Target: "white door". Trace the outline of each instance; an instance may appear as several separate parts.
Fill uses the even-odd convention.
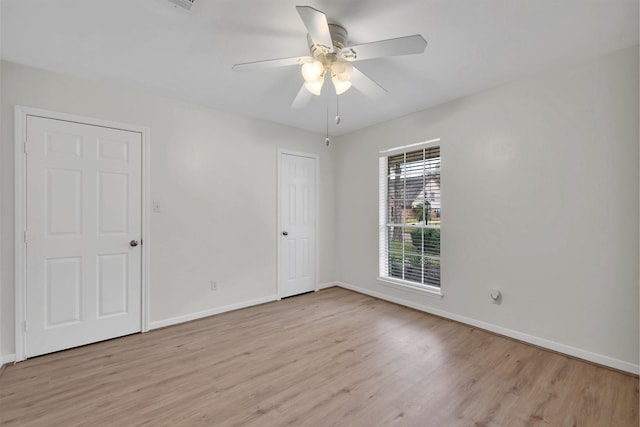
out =
[[[316,248],[316,170],[317,166],[315,158],[284,153],[280,153],[279,188],[280,205],[279,216],[280,227],[279,232],[279,294],[281,298],[315,290],[316,286],[315,270]]]
[[[27,116],[27,162],[26,331],[26,357],[34,356],[141,331],[141,157],[141,134],[133,132],[52,119]]]

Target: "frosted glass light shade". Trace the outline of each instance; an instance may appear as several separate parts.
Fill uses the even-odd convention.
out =
[[[303,77],[306,82],[314,82],[320,78],[324,72],[324,67],[322,63],[316,60],[311,62],[307,62],[303,64],[301,69]]]
[[[311,93],[315,95],[319,95],[321,94],[321,90],[324,82],[324,78],[320,77],[314,81],[310,82],[309,81],[305,82],[304,87]]]
[[[332,82],[335,88],[337,96],[338,95],[340,95],[346,92],[352,85],[353,84],[349,81],[340,81],[336,75],[332,76]]]
[[[351,63],[347,62],[335,61],[331,66],[332,76],[335,76],[338,80],[342,82],[346,82],[350,80],[353,71],[353,67]]]

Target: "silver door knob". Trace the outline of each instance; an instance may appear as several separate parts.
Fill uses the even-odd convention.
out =
[[[283,231],[282,234],[284,236],[288,236],[288,232],[287,231]]]
[[[130,242],[130,246],[133,247],[134,247],[138,246],[139,242],[137,240],[133,240]]]

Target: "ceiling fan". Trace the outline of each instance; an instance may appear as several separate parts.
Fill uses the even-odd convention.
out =
[[[356,45],[348,45],[348,31],[338,24],[329,24],[324,13],[309,6],[297,6],[296,8],[308,32],[307,37],[310,52],[309,56],[274,59],[236,64],[231,68],[235,71],[245,71],[285,66],[299,65],[305,81],[292,104],[292,108],[301,108],[307,104],[312,95],[320,95],[326,77],[330,76],[337,95],[344,93],[353,86],[366,95],[375,98],[387,92],[383,87],[353,66],[353,62],[381,57],[423,53],[428,43],[419,34]]]

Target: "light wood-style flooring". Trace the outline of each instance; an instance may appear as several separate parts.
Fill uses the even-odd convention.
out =
[[[5,426],[302,426],[626,426],[638,426],[638,378],[556,354],[468,326],[338,288],[331,289],[223,314],[196,321],[35,358],[5,368],[0,378],[0,425]]]

